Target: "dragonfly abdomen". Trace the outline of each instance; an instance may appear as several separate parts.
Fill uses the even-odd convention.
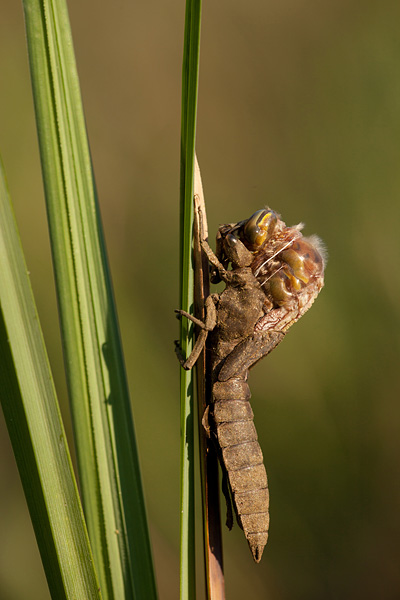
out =
[[[263,462],[263,457],[253,419],[253,412],[249,402],[250,396],[250,390],[247,382],[239,378],[234,378],[224,382],[218,381],[213,384],[213,404],[211,412],[215,435],[220,449],[220,454],[227,476],[237,519],[244,532],[255,560],[259,562],[268,537],[269,517],[269,496],[266,471]]]

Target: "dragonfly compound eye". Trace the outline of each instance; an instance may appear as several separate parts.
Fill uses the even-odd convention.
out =
[[[272,235],[274,231],[277,220],[277,216],[275,212],[269,209],[264,209],[256,212],[243,224],[242,229],[243,240],[246,245],[248,245],[251,250],[259,250]]]
[[[275,306],[282,306],[286,304],[290,300],[293,295],[292,290],[291,292],[292,283],[296,281],[296,279],[288,273],[282,269],[271,278],[268,283],[268,287],[269,293],[272,298],[273,302]]]
[[[302,238],[295,240],[291,247],[281,252],[280,257],[284,262],[290,266],[295,277],[299,279],[304,284],[308,284],[310,280],[314,279],[322,276],[324,269],[324,253],[321,247],[321,241],[317,238]]]
[[[312,238],[300,238],[294,241],[291,246],[278,254],[277,258],[280,264],[273,275],[266,282],[265,289],[269,295],[275,306],[286,306],[292,298],[300,293],[308,286],[321,279],[323,274],[324,266],[324,254],[319,239],[314,237]]]

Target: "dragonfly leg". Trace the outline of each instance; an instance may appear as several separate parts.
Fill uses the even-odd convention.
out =
[[[175,342],[175,351],[181,365],[185,370],[189,370],[194,366],[204,347],[208,334],[208,332],[213,330],[216,324],[217,318],[217,312],[215,303],[218,297],[218,294],[212,294],[205,299],[205,311],[206,315],[204,323],[200,320],[194,317],[185,311],[179,310],[176,311],[179,316],[184,316],[199,326],[201,329],[191,353],[187,359],[184,358],[180,345],[178,341]]]
[[[218,376],[219,381],[226,381],[234,377],[240,376],[249,369],[262,358],[268,354],[283,340],[285,333],[281,331],[257,331],[246,338],[236,346],[226,358]]]
[[[207,257],[209,261],[216,269],[221,280],[226,282],[231,280],[232,276],[231,272],[226,270],[224,266],[220,261],[206,240],[201,240],[201,246]]]
[[[209,421],[209,413],[210,407],[211,406],[207,405],[203,414],[202,421],[202,425],[205,431],[207,438],[211,438],[211,427]]]
[[[225,498],[226,504],[226,525],[229,530],[231,530],[233,526],[233,514],[232,503],[229,486],[228,477],[227,473],[225,468],[223,466],[222,471],[222,491]]]
[[[176,312],[178,319],[182,316],[184,316],[189,320],[196,324],[196,325],[202,329],[207,329],[206,325],[202,320],[198,319],[186,311],[179,309],[175,309],[175,314]]]

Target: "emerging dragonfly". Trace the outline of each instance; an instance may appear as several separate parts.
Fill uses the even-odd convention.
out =
[[[233,523],[232,502],[238,524],[243,530],[255,561],[259,562],[268,539],[269,517],[269,496],[266,472],[249,401],[251,395],[247,381],[249,369],[263,357],[270,353],[282,340],[287,330],[309,309],[323,286],[325,255],[322,244],[316,236],[305,238],[301,234],[302,224],[288,228],[276,212],[268,208],[256,212],[248,219],[235,224],[221,225],[218,230],[215,255],[205,239],[200,243],[212,266],[211,282],[223,281],[226,286],[222,294],[211,294],[205,301],[206,317],[204,325],[184,311],[176,311],[201,326],[204,333],[199,337],[189,358],[185,361],[176,349],[183,368],[191,369],[203,348],[208,331],[207,349],[211,352],[212,397],[203,418],[203,425],[216,444],[223,473],[223,490],[227,503],[227,525],[230,529]]]

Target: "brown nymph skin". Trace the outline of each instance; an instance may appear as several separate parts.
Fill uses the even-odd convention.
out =
[[[246,262],[251,264],[254,255],[243,247],[232,271],[219,271],[219,275],[227,284],[225,290],[218,296],[214,296],[217,318],[215,327],[209,336],[208,348],[211,354],[212,368],[212,401],[209,408],[208,421],[211,436],[215,439],[239,526],[243,529],[255,561],[259,562],[268,537],[269,519],[269,497],[267,477],[262,454],[253,420],[253,412],[249,402],[251,395],[247,380],[249,366],[271,351],[283,338],[283,332],[255,332],[255,326],[264,315],[265,294],[249,266],[243,266]],[[224,485],[224,492],[229,508],[229,495]],[[232,526],[228,507],[228,527]]]
[[[323,285],[324,255],[318,238],[303,238],[301,231],[302,226],[288,227],[273,210],[265,209],[256,212],[248,219],[239,223],[219,226],[216,255],[205,240],[201,244],[212,266],[212,282],[223,281],[226,286],[222,293],[209,296],[205,301],[206,319],[204,325],[183,311],[176,311],[202,326],[202,331],[190,356],[185,362],[178,352],[183,368],[192,368],[204,345],[208,333],[207,349],[210,354],[212,394],[203,419],[204,426],[216,445],[223,473],[223,489],[228,509],[227,524],[230,529],[233,522],[231,506],[232,501],[238,524],[243,530],[255,561],[259,563],[268,538],[269,518],[269,496],[266,472],[249,401],[251,395],[247,381],[249,369],[281,342],[288,328],[306,312],[315,299]]]

